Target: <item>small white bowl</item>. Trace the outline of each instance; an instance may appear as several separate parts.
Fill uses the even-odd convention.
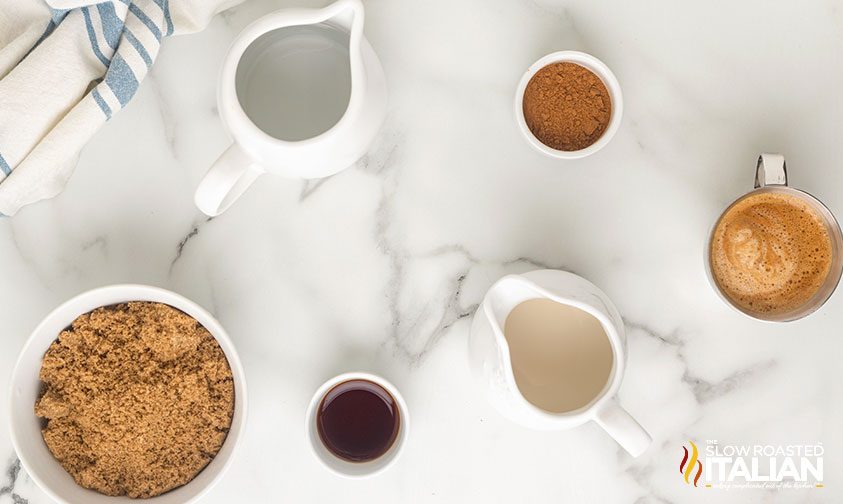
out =
[[[623,98],[619,82],[610,69],[601,61],[595,57],[585,53],[576,51],[560,51],[546,55],[530,66],[523,76],[517,88],[515,96],[515,116],[520,130],[529,143],[537,150],[549,156],[562,159],[578,159],[592,154],[603,148],[612,138],[620,126],[623,109]],[[586,68],[599,77],[606,87],[612,103],[612,111],[609,124],[606,130],[598,140],[584,149],[573,151],[566,151],[554,149],[541,142],[531,131],[527,125],[523,111],[523,96],[530,79],[541,69],[551,63],[568,62],[577,64]]]
[[[394,463],[406,441],[410,423],[408,408],[403,398],[395,386],[383,378],[369,373],[357,372],[348,372],[332,378],[319,387],[311,400],[306,416],[306,431],[308,440],[314,454],[328,469],[339,475],[353,478],[371,476],[382,472]],[[400,422],[398,434],[392,446],[382,455],[374,460],[363,462],[351,462],[343,460],[334,455],[324,446],[317,429],[316,412],[323,398],[335,385],[352,380],[364,380],[372,382],[384,388],[394,399],[399,408]]]
[[[193,302],[175,293],[155,287],[139,285],[114,285],[88,291],[69,300],[51,312],[35,329],[21,352],[12,374],[9,411],[12,442],[23,467],[40,488],[57,502],[67,504],[136,504],[139,500],[126,497],[111,497],[79,486],[54,458],[43,441],[41,430],[41,419],[35,415],[34,406],[41,389],[39,374],[44,354],[62,330],[66,329],[78,316],[100,307],[131,301],[147,301],[163,303],[178,309],[194,318],[214,336],[224,353],[232,370],[235,393],[234,413],[229,432],[218,454],[195,478],[185,485],[159,496],[143,500],[151,504],[182,504],[193,502],[208,491],[221,477],[232,461],[233,454],[241,438],[245,421],[247,397],[244,371],[233,345],[223,328],[209,313]]]

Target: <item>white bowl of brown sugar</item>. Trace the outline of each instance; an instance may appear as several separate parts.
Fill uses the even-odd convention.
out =
[[[546,55],[530,66],[520,81],[515,94],[515,116],[519,129],[530,144],[537,150],[549,156],[564,159],[575,159],[585,157],[598,151],[608,144],[620,126],[623,107],[623,97],[617,78],[603,62],[591,55],[576,51],[560,51]]]
[[[25,470],[47,495],[60,503],[111,504],[142,498],[156,504],[183,504],[197,500],[219,480],[230,464],[243,430],[246,411],[245,375],[232,342],[218,322],[199,305],[173,292],[143,285],[114,285],[89,291],[71,299],[52,311],[35,329],[20,354],[12,375],[9,412],[12,441]]]

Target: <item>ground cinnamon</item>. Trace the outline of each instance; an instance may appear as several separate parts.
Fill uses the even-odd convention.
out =
[[[81,486],[112,496],[124,495],[135,498],[153,497],[189,482],[215,457],[225,439],[232,420],[234,397],[233,377],[227,359],[214,337],[192,317],[167,305],[148,302],[131,302],[97,309],[77,318],[48,349],[43,359],[40,377],[45,387],[35,406],[36,414],[45,419],[43,438],[51,453]]]
[[[538,140],[551,148],[564,151],[574,151],[584,149],[598,140],[606,130],[611,119],[612,105],[609,93],[605,85],[597,75],[580,65],[568,62],[560,62],[545,66],[532,77],[527,86],[523,98],[523,112],[528,127]]]

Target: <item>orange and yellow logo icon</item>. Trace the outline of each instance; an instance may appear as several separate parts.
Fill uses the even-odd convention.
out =
[[[702,465],[698,458],[699,454],[697,446],[690,440],[691,452],[683,445],[684,455],[679,467],[681,473],[684,477],[684,481],[688,484],[690,484],[690,478],[696,468],[696,473],[693,479],[693,483],[696,488],[702,473]]]

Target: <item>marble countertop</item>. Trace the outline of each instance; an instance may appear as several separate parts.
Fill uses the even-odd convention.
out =
[[[726,307],[709,287],[702,267],[707,230],[727,203],[751,188],[757,154],[765,150],[785,153],[792,185],[814,194],[843,217],[842,67],[843,11],[836,1],[646,2],[567,0],[368,0],[366,34],[382,60],[391,93],[387,122],[368,155],[353,168],[318,182],[264,177],[227,213],[210,221],[193,206],[192,194],[204,172],[228,143],[214,103],[217,74],[229,42],[244,25],[277,7],[325,2],[252,0],[216,18],[204,33],[169,40],[134,100],[86,148],[65,192],[0,223],[0,404],[7,405],[10,368],[29,333],[46,313],[69,297],[97,286],[126,282],[151,284],[179,292],[214,312],[237,345],[250,386],[248,426],[234,465],[203,502],[424,502],[739,503],[840,502],[843,498],[843,381],[840,376],[843,293],[838,292],[820,311],[799,322],[774,325],[753,321]],[[472,383],[467,360],[467,337],[471,316],[487,288],[501,275],[539,268],[566,269],[586,277],[612,297],[626,321],[629,359],[619,401],[653,434],[653,446],[634,460],[593,423],[565,432],[534,432],[510,423],[489,406]],[[512,115],[513,92],[524,70],[541,55],[566,48],[590,52],[609,64],[622,84],[625,100],[624,122],[610,145],[592,157],[569,162],[542,157],[521,138]],[[401,459],[388,472],[368,480],[344,480],[326,471],[309,451],[304,432],[304,411],[314,390],[327,378],[350,369],[380,373],[401,388],[413,415],[413,430]],[[825,449],[825,489],[725,490],[692,488],[677,475],[684,442],[713,439],[726,443],[822,443]],[[12,450],[5,414],[0,416],[0,504],[50,502],[21,469]]]

